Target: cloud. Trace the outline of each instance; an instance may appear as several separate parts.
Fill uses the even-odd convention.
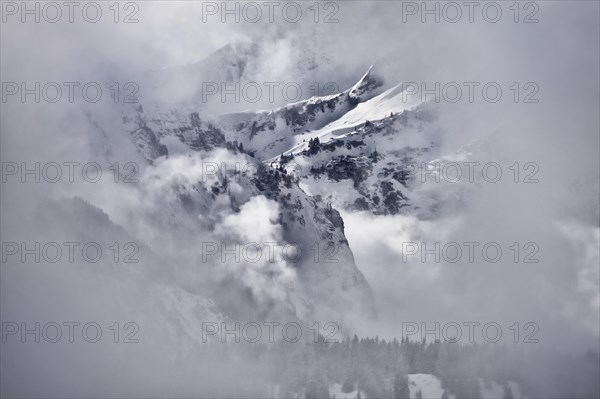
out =
[[[314,23],[310,12],[299,22],[222,23],[218,15],[203,23],[201,2],[139,2],[138,24],[113,23],[109,9],[100,23],[21,24],[17,17],[2,24],[2,82],[99,82],[105,91],[100,103],[85,103],[78,88],[76,103],[21,103],[19,95],[2,105],[0,154],[3,162],[100,162],[106,173],[100,182],[21,184],[17,179],[2,185],[2,240],[30,239],[52,233],[65,239],[83,240],[98,229],[99,220],[148,248],[148,267],[115,274],[108,263],[84,272],[67,264],[58,268],[2,267],[2,316],[7,317],[109,319],[136,317],[146,322],[145,344],[131,351],[121,348],[103,354],[104,345],[89,351],[71,348],[72,362],[55,363],[63,354],[52,348],[43,353],[13,350],[2,361],[19,360],[10,377],[17,388],[30,384],[30,364],[52,364],[36,375],[44,379],[30,391],[39,396],[63,374],[82,362],[98,359],[97,374],[113,368],[115,359],[130,359],[121,370],[135,370],[131,379],[113,387],[101,387],[80,369],[75,380],[93,387],[69,392],[79,396],[91,392],[131,392],[131,382],[148,383],[148,394],[164,384],[185,395],[201,387],[196,375],[187,374],[205,359],[173,356],[173,348],[187,348],[198,308],[209,312],[210,296],[238,317],[266,317],[257,304],[287,315],[302,308],[294,297],[295,275],[279,255],[272,261],[202,264],[202,242],[282,242],[276,204],[260,196],[247,198],[238,182],[230,182],[230,193],[241,201],[238,213],[225,201],[212,203],[212,209],[196,204],[183,213],[185,193],[196,180],[218,181],[214,174],[207,175],[202,165],[234,161],[230,152],[216,151],[203,157],[172,152],[172,156],[147,167],[121,125],[121,108],[112,102],[110,85],[135,80],[139,72],[196,63],[230,42],[253,41],[262,44],[263,55],[249,67],[246,79],[334,83],[346,90],[373,62],[391,85],[401,81],[425,83],[430,87],[437,82],[498,82],[504,90],[502,102],[441,103],[435,127],[438,139],[431,159],[459,150],[472,141],[493,134],[489,151],[476,154],[477,162],[497,161],[506,166],[535,162],[539,168],[537,185],[512,184],[512,174],[500,184],[482,184],[461,193],[461,207],[450,198],[460,186],[434,186],[431,193],[443,198],[440,219],[427,221],[413,216],[374,216],[347,212],[343,214],[349,243],[377,299],[380,321],[362,325],[364,334],[399,336],[402,321],[484,320],[501,322],[506,328],[514,322],[537,321],[543,345],[571,345],[571,351],[598,347],[599,144],[599,4],[595,2],[539,2],[539,24],[514,23],[509,10],[499,22],[421,23],[418,17],[402,22],[402,2],[355,1],[339,3],[338,23]],[[500,263],[451,264],[417,260],[402,262],[402,243],[441,242],[500,242],[505,255]],[[84,109],[106,124],[114,160],[139,164],[138,185],[114,184],[103,153],[106,141],[85,116]],[[510,245],[519,241],[522,256],[526,253],[523,244],[534,241],[539,247],[537,264],[512,263]],[[511,87],[516,81],[523,97],[527,81],[537,83],[539,103],[514,102]],[[215,112],[282,105],[282,97],[272,104],[217,104]],[[106,220],[90,210],[76,212],[71,197],[82,198],[106,214]],[[59,219],[42,222],[31,217],[47,209]],[[68,204],[62,214],[47,206],[47,198]],[[217,379],[221,370],[206,371]],[[181,300],[164,304],[163,298]]]

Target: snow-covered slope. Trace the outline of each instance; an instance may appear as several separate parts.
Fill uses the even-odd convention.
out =
[[[408,374],[409,388],[411,398],[417,398],[417,393],[420,392],[423,399],[441,399],[444,392],[441,381],[435,376],[431,374]],[[449,399],[453,397],[450,394]]]
[[[267,111],[253,111],[222,115],[217,122],[223,127],[227,136],[243,144],[245,149],[254,153],[261,159],[269,159],[281,154],[288,152],[313,136],[313,131],[318,131],[328,125],[344,118],[364,102],[375,96],[382,90],[383,80],[371,67],[359,81],[352,87],[342,92],[326,96],[315,96],[305,100]]]
[[[339,118],[319,129],[313,131],[303,137],[302,143],[299,143],[283,154],[287,155],[308,149],[308,141],[318,137],[321,143],[325,143],[333,139],[345,137],[366,124],[380,121],[391,115],[414,109],[422,103],[418,100],[407,97],[403,90],[403,85],[400,84],[392,88],[377,96],[359,104]]]
[[[279,165],[301,176],[301,185],[310,195],[320,195],[335,206],[346,209],[367,210],[377,214],[398,214],[405,206],[418,207],[419,202],[411,190],[411,185],[415,178],[415,165],[426,159],[433,146],[430,136],[424,131],[435,115],[434,110],[425,104],[415,109],[389,115],[383,119],[365,123],[337,136],[329,135],[317,144],[314,143],[298,152],[273,161],[273,165]]]

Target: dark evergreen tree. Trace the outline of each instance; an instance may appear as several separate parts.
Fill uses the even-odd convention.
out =
[[[401,375],[400,373],[396,373],[393,384],[393,395],[394,399],[410,399],[410,392],[409,388],[408,379],[406,375]]]

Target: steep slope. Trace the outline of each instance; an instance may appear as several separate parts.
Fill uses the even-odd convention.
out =
[[[359,104],[339,118],[324,126],[316,129],[306,136],[302,142],[284,152],[285,156],[308,148],[308,143],[309,139],[319,138],[319,142],[323,143],[335,138],[340,138],[352,132],[360,127],[364,127],[369,122],[379,121],[395,113],[399,113],[416,108],[422,102],[405,94],[403,84],[398,85],[373,98]],[[364,80],[368,79],[369,73],[356,85],[362,85]],[[356,89],[353,88],[350,92]]]
[[[268,167],[239,149],[237,143],[229,142],[221,129],[193,113],[186,116],[178,112],[146,114],[142,106],[123,119],[122,130],[111,134],[126,135],[147,164],[140,172],[142,183],[138,190],[146,190],[145,183],[161,187],[160,206],[143,217],[152,220],[153,230],[163,231],[164,237],[198,246],[210,242],[243,247],[253,243],[266,244],[267,239],[274,239],[279,247],[290,249],[291,253],[268,260],[263,255],[257,266],[251,259],[229,262],[217,256],[209,259],[222,283],[241,293],[239,300],[214,298],[216,306],[230,317],[239,319],[284,316],[312,320],[344,322],[354,317],[372,317],[375,313],[369,286],[357,267],[345,236],[343,222],[338,212],[317,197],[310,197],[300,189],[294,176]],[[246,232],[246,218],[263,205],[268,219],[263,221],[274,234],[266,236]],[[193,291],[193,268],[176,264],[177,258],[168,266],[176,269],[184,288]],[[110,145],[111,138],[101,122],[95,121],[93,126]],[[140,194],[152,200],[154,192]],[[243,292],[250,292],[250,297],[243,300]],[[194,244],[194,235],[200,238]]]
[[[299,175],[302,187],[311,195],[319,195],[337,207],[356,210],[368,210],[376,214],[398,214],[406,207],[414,209],[420,205],[412,193],[411,186],[418,171],[418,164],[426,159],[434,144],[435,134],[427,129],[435,117],[435,111],[432,105],[405,101],[399,85],[360,104],[334,121],[305,135],[304,139],[279,156],[270,160],[271,165]]]
[[[254,153],[259,159],[269,159],[288,151],[299,143],[310,138],[312,131],[318,130],[343,117],[359,105],[380,93],[383,87],[383,79],[375,73],[371,67],[359,81],[352,87],[340,93],[324,96],[318,96],[269,111],[247,112],[222,115],[217,122],[227,131],[227,135],[243,144],[245,149]]]

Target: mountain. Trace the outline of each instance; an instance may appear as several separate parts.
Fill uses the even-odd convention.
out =
[[[140,91],[138,97],[145,107],[158,105],[160,109],[176,109],[187,112],[198,112],[204,117],[230,112],[236,112],[262,105],[268,108],[290,102],[288,95],[283,88],[287,85],[292,85],[299,90],[298,100],[313,94],[331,92],[330,86],[334,86],[333,91],[354,81],[353,72],[340,71],[329,58],[328,52],[316,37],[306,38],[291,36],[258,43],[252,42],[236,42],[222,47],[195,63],[178,66],[171,66],[138,74],[133,80],[138,83]],[[247,97],[252,97],[256,86],[261,92],[258,101]],[[265,83],[273,83],[276,87],[270,89]],[[244,89],[251,86],[247,96]],[[236,94],[226,94],[233,90]],[[291,89],[289,96],[295,95]]]
[[[254,153],[261,159],[270,159],[295,147],[312,135],[312,131],[317,131],[344,117],[353,110],[362,102],[369,100],[380,92],[383,85],[383,79],[372,71],[372,66],[363,77],[352,87],[342,92],[326,96],[315,96],[305,100],[268,111],[234,113],[221,116],[218,120],[231,137],[243,144],[244,148]]]
[[[401,83],[386,90],[385,80],[372,66],[353,86],[342,92],[327,96],[315,97],[268,111],[252,111],[222,115],[216,121],[230,140],[235,140],[257,159],[268,160],[269,165],[300,177],[300,184],[304,191],[311,195],[318,196],[337,207],[353,210],[368,210],[375,214],[397,214],[403,212],[405,207],[417,212],[420,202],[409,186],[415,182],[416,166],[427,159],[437,137],[428,128],[436,115],[434,107],[430,104],[422,103],[407,95]]]
[[[274,259],[274,263],[261,258],[258,266],[246,259],[236,262],[223,261],[218,257],[210,258],[218,280],[238,292],[223,300],[208,295],[215,303],[215,308],[233,319],[262,319],[276,315],[311,320],[342,322],[376,316],[375,308],[369,286],[356,265],[344,233],[344,224],[339,212],[317,196],[309,196],[300,188],[296,177],[282,170],[276,170],[250,156],[237,142],[228,140],[225,130],[213,122],[201,119],[198,113],[184,114],[178,111],[146,114],[142,105],[122,110],[121,127],[115,130],[105,126],[101,118],[90,117],[94,128],[103,141],[105,163],[111,164],[115,161],[110,154],[117,152],[115,136],[127,136],[141,163],[140,174],[149,178],[148,184],[161,186],[160,206],[145,213],[144,217],[152,221],[152,230],[161,231],[165,240],[183,240],[200,248],[207,240],[202,237],[210,237],[210,242],[220,242],[223,246],[256,243],[263,244],[260,236],[247,235],[225,229],[232,220],[244,219],[261,206],[266,206],[273,217],[265,221],[274,232],[272,236],[280,246],[294,248],[298,255]],[[201,173],[172,181],[162,174],[173,165],[180,165],[182,175],[186,175],[186,168],[201,168],[209,164],[226,166],[213,174]],[[175,259],[168,265],[176,274],[188,276],[194,272],[190,267],[179,265]],[[191,293],[198,289],[191,284],[196,278],[190,276],[180,283]],[[146,189],[144,180],[137,190],[142,191]],[[254,285],[256,279],[260,280],[259,286]],[[161,245],[158,239],[154,245]],[[140,193],[147,198],[151,195]]]
[[[231,298],[221,298],[195,276],[188,258],[177,259],[168,265],[180,278],[179,286],[192,293],[199,293],[215,302],[215,311],[235,319],[262,318],[276,314],[307,320],[351,322],[376,316],[375,306],[368,283],[358,268],[344,232],[344,223],[337,209],[367,210],[375,214],[395,214],[419,209],[421,203],[411,189],[415,171],[406,169],[408,164],[427,158],[433,145],[427,128],[435,116],[435,110],[428,104],[407,100],[401,84],[386,89],[386,81],[373,66],[344,91],[326,96],[315,96],[266,111],[249,111],[207,116],[200,112],[151,101],[117,108],[118,116],[89,113],[88,118],[101,144],[97,146],[107,166],[124,157],[139,163],[143,183],[136,188],[140,195],[150,199],[154,194],[160,206],[144,210],[142,218],[151,220],[151,230],[156,231],[147,246],[162,245],[155,236],[160,232],[169,240],[178,240],[197,247],[205,244],[208,238],[226,245],[244,245],[259,240],[253,233],[242,234],[245,224],[228,231],[225,227],[233,220],[245,220],[257,209],[263,209],[268,220],[258,219],[257,223],[267,223],[268,238],[300,253],[294,259],[279,257],[249,269],[247,260],[233,263],[211,258],[216,279],[236,292]],[[148,74],[153,81],[172,85],[174,79],[189,83],[191,78],[210,73],[229,82],[238,82],[248,74],[249,67],[262,50],[256,45],[226,46],[200,63]],[[147,223],[137,234],[149,236]],[[161,186],[161,195],[152,191]],[[207,171],[207,164],[218,166]]]
[[[162,105],[169,104],[173,106],[189,106],[193,103],[196,107],[202,103],[203,82],[212,82],[227,83],[238,82],[244,79],[255,60],[260,59],[260,46],[254,43],[238,43],[224,46],[200,61],[188,65],[167,67],[162,69],[144,72],[139,79],[144,98],[156,100]]]
[[[248,267],[251,261],[231,262],[214,258],[210,260],[213,277],[236,294],[224,299],[197,276],[191,259],[170,254],[171,265],[184,289],[215,301],[215,311],[234,319],[263,318],[278,315],[306,320],[352,322],[377,315],[368,283],[358,268],[344,231],[344,222],[338,210],[367,212],[377,215],[409,214],[421,218],[433,218],[449,203],[460,206],[461,201],[447,201],[448,197],[460,199],[466,190],[476,186],[435,184],[423,179],[423,172],[435,165],[478,157],[485,145],[474,143],[448,154],[441,151],[442,131],[437,124],[438,112],[435,104],[421,101],[405,92],[403,84],[390,85],[376,68],[372,66],[344,90],[325,96],[315,96],[271,109],[206,115],[206,108],[182,107],[148,101],[117,108],[118,116],[89,113],[88,117],[101,145],[96,146],[107,165],[125,158],[139,163],[144,184],[136,188],[141,196],[153,199],[159,205],[145,209],[142,218],[151,220],[151,247],[161,245],[160,235],[196,249],[208,241],[244,247],[248,243],[272,241],[301,254],[293,259],[282,257]],[[226,46],[198,64],[169,71],[184,80],[205,68],[231,82],[239,82],[247,77],[255,58],[264,54],[260,46]],[[133,235],[147,235],[140,227]],[[248,224],[257,228],[247,230]]]

